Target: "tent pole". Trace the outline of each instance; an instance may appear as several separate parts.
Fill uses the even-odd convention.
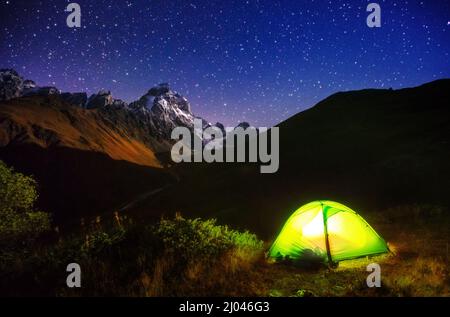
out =
[[[333,263],[331,254],[329,241],[327,225],[327,220],[326,216],[322,202],[321,203],[323,219],[324,231],[325,239],[327,254],[329,265],[333,265],[335,263]]]

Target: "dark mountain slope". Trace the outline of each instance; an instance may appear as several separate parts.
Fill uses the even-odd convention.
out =
[[[294,188],[297,181],[288,175],[294,175],[302,183],[301,179],[307,179],[313,184],[308,187],[314,192],[321,191],[335,193],[361,205],[382,206],[398,203],[429,202],[447,201],[450,170],[448,162],[450,155],[450,80],[443,80],[424,85],[420,87],[395,91],[389,90],[367,90],[335,94],[311,109],[295,116],[280,125],[281,133],[281,149],[280,159],[285,162],[280,169],[279,177],[289,181]]]
[[[57,224],[77,223],[82,216],[97,216],[112,211],[141,194],[164,186],[172,181],[172,177],[163,169],[157,156],[159,152],[166,152],[169,146],[166,141],[152,137],[136,118],[127,111],[109,108],[86,110],[69,104],[57,95],[22,97],[0,103],[0,158],[20,172],[34,175],[38,181],[40,197],[38,203],[39,207],[52,213]]]
[[[82,150],[65,147],[50,147],[46,149],[33,144],[20,144],[0,148],[0,158],[22,173],[34,175],[38,183],[39,196],[38,207],[53,214],[54,223],[63,227],[79,225],[81,217],[85,217],[86,221],[92,220],[97,216],[106,215],[111,220],[113,211],[117,211],[126,202],[134,199],[143,193],[163,187],[171,182],[172,177],[161,169],[134,164],[123,160],[114,160],[102,153]],[[155,208],[147,211],[150,215],[154,210],[156,218],[162,213]]]

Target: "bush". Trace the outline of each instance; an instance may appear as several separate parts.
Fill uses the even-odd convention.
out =
[[[17,246],[18,243],[22,244],[27,244],[33,241],[42,233],[50,229],[50,219],[49,214],[34,210],[34,204],[37,198],[36,182],[33,178],[16,172],[11,168],[7,167],[5,163],[0,160],[0,245],[5,246]]]
[[[256,235],[247,232],[241,232],[229,229],[228,226],[217,225],[215,219],[204,220],[198,219],[185,219],[178,215],[174,220],[167,220],[163,219],[154,229],[155,235],[160,239],[164,246],[166,252],[171,253],[182,259],[189,260],[199,257],[213,259],[231,249],[236,249],[249,251],[256,250],[261,250],[263,246],[263,242],[257,239]]]
[[[170,220],[164,219],[151,229],[160,245],[159,252],[150,275],[145,274],[140,278],[144,288],[144,294],[148,296],[223,296],[233,294],[257,294],[260,290],[257,282],[251,283],[240,283],[249,280],[254,273],[254,266],[258,260],[263,258],[263,243],[255,235],[248,232],[241,232],[216,224],[216,220],[186,219],[179,216]]]

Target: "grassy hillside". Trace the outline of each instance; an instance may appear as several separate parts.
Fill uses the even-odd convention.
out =
[[[387,209],[388,217],[368,219],[374,226],[383,228],[393,253],[341,262],[336,269],[317,264],[310,267],[298,266],[292,263],[273,263],[266,260],[264,253],[268,246],[251,233],[237,231],[225,226],[218,226],[214,220],[186,219],[179,216],[169,219],[164,219],[152,225],[146,225],[120,215],[81,227],[81,232],[71,235],[55,234],[16,249],[0,249],[0,294],[7,296],[228,296],[281,296],[298,297],[321,296],[450,296],[449,254],[445,250],[445,241],[437,239],[447,228],[442,214],[431,221],[421,215],[426,209],[418,208],[414,210],[407,208],[391,214]],[[81,288],[68,288],[65,283],[67,275],[66,264],[76,262],[82,266]],[[382,266],[382,288],[367,288],[367,264],[374,262]],[[400,214],[408,214],[407,222],[392,224],[390,220]],[[421,235],[417,236],[412,232],[420,226]]]
[[[86,110],[69,105],[56,96],[33,96],[7,101],[0,105],[0,145],[18,144],[35,144],[44,148],[55,146],[65,147],[73,149],[103,153],[116,160],[122,160],[141,165],[153,167],[161,167],[151,144],[146,144],[132,133],[131,129],[118,120],[114,121],[99,110]],[[119,117],[125,113],[116,108],[114,116]]]

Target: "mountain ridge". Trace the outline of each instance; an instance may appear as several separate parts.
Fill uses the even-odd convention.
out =
[[[193,129],[193,122],[195,118],[201,119],[205,127],[213,125],[204,119],[192,113],[190,103],[186,98],[170,88],[169,83],[164,83],[151,87],[145,94],[135,101],[128,103],[120,99],[114,98],[110,90],[100,89],[98,93],[91,94],[89,98],[85,92],[62,92],[55,87],[51,86],[40,87],[33,81],[22,77],[13,69],[4,68],[0,70],[0,102],[22,97],[37,96],[46,96],[53,95],[58,96],[63,100],[68,103],[83,109],[103,109],[107,108],[124,110],[134,114],[142,121],[141,123],[148,126],[150,131],[153,136],[169,139],[172,129],[177,126],[183,126]],[[218,123],[214,125],[222,125]]]

